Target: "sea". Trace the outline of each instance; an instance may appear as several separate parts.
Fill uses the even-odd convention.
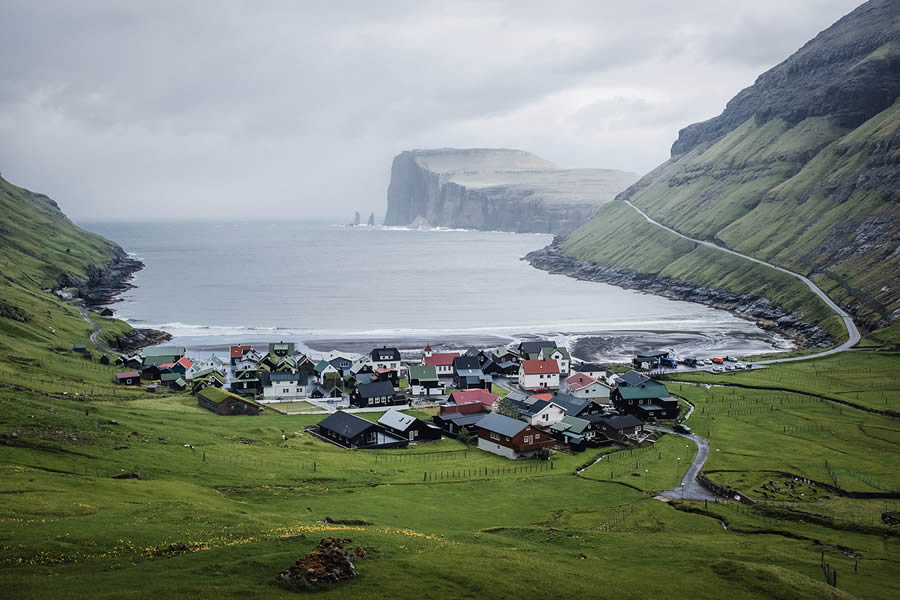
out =
[[[427,344],[437,348],[489,347],[543,336],[582,350],[580,359],[624,362],[635,352],[664,347],[681,355],[756,354],[789,349],[792,343],[726,311],[536,270],[520,258],[552,241],[550,235],[442,229],[423,230],[380,226],[349,226],[310,222],[222,222],[195,220],[184,223],[83,223],[84,227],[117,242],[145,265],[111,309],[135,327],[157,328],[173,334],[172,344],[186,346],[193,357],[224,352],[229,344],[289,341],[313,355],[334,349],[366,353],[374,346],[391,345],[413,355]]]

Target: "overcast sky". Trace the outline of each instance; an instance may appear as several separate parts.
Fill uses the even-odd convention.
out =
[[[505,147],[529,150],[564,167],[605,167],[644,173],[665,160],[680,127],[717,115],[732,96],[861,2],[857,0],[657,0],[509,2],[301,2],[161,2],[0,0],[0,53],[0,173],[12,183],[51,195],[74,220],[332,218],[349,221],[355,209],[383,218],[391,159],[405,149],[441,147]]]

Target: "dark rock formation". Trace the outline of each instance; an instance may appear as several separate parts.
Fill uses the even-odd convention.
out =
[[[895,54],[878,52],[889,45],[900,43],[896,22],[900,19],[900,4],[895,0],[873,0],[862,5],[819,34],[786,60],[758,77],[754,85],[743,90],[728,103],[723,113],[712,119],[683,128],[672,148],[672,156],[684,154],[699,144],[716,140],[731,131],[752,116],[761,124],[779,117],[791,125],[809,117],[828,115],[841,127],[854,128],[890,106],[900,94],[900,58]]]
[[[343,549],[343,545],[353,540],[328,537],[322,539],[314,551],[300,557],[295,564],[280,573],[275,579],[282,583],[302,587],[330,584],[355,577],[357,573],[350,554]],[[358,547],[354,556],[359,559],[366,559],[367,555],[364,549]]]
[[[521,232],[548,233],[570,232],[584,223],[599,207],[636,180],[636,175],[619,171],[600,169],[560,169],[550,162],[527,152],[505,149],[440,149],[406,151],[395,157],[392,165],[385,224],[404,226],[424,222],[433,226]]]
[[[77,294],[88,308],[97,308],[114,301],[119,294],[133,287],[129,282],[134,273],[140,270],[144,267],[143,263],[127,256],[124,250],[119,247],[115,247],[116,257],[101,268],[90,264],[87,270],[88,275],[87,279],[76,278],[64,273],[59,276],[57,280],[59,288],[77,288]]]
[[[560,246],[562,240],[558,235],[550,245],[527,254],[523,259],[536,268],[556,274],[563,274],[577,279],[601,282],[675,299],[703,304],[712,307],[727,310],[754,321],[764,328],[776,331],[792,338],[802,347],[830,347],[833,343],[832,337],[819,328],[803,321],[800,315],[785,310],[765,298],[696,285],[675,279],[654,274],[642,274],[619,266],[607,265],[579,260],[564,254]]]
[[[109,342],[111,347],[123,353],[132,353],[144,347],[156,345],[171,340],[172,338],[171,334],[160,330],[144,328],[145,329],[133,329],[117,337]]]

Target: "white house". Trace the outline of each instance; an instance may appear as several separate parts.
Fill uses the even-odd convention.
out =
[[[541,358],[544,360],[552,360],[556,361],[558,366],[560,375],[567,376],[570,368],[570,356],[568,350],[563,347],[558,347],[554,348],[550,347],[546,347],[541,350]]]
[[[260,402],[265,403],[296,400],[307,397],[307,379],[305,375],[295,372],[274,372],[267,374],[268,384],[263,386],[263,398]]]
[[[453,360],[461,355],[457,352],[439,353],[434,353],[429,345],[425,347],[424,352],[423,365],[435,367],[437,372],[438,376],[453,376]]]
[[[561,422],[566,415],[565,409],[559,405],[551,401],[539,401],[532,404],[527,411],[520,411],[520,415],[525,418],[530,425],[541,427],[549,427],[557,423]]]
[[[543,389],[558,389],[559,385],[559,367],[556,360],[523,360],[520,365],[518,380],[519,386],[523,389],[531,391]]]
[[[401,357],[399,351],[395,348],[382,347],[373,349],[370,354],[371,363],[374,369],[393,369],[399,372],[401,371]]]
[[[577,373],[566,379],[569,394],[577,398],[581,398],[594,400],[604,404],[610,404],[610,387],[601,382],[582,373]]]

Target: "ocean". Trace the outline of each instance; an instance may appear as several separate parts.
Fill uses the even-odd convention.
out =
[[[172,343],[188,347],[194,355],[223,350],[230,344],[293,341],[314,354],[336,348],[365,352],[375,345],[392,344],[413,352],[428,343],[440,347],[490,346],[543,335],[570,344],[581,338],[598,338],[588,359],[623,360],[635,351],[673,346],[677,352],[751,354],[789,348],[791,343],[725,311],[548,273],[533,268],[519,258],[551,241],[550,235],[458,230],[413,230],[395,227],[347,227],[319,223],[279,222],[224,223],[211,221],[184,223],[87,223],[82,225],[115,241],[146,265],[132,280],[135,286],[110,307],[133,326],[163,329],[173,335]]]

